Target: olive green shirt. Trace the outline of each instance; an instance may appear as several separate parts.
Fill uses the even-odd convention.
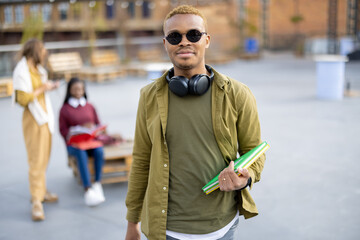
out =
[[[141,90],[137,115],[133,154],[133,161],[129,178],[126,202],[127,210],[127,220],[136,223],[141,221],[141,230],[149,240],[166,240],[169,176],[169,152],[166,140],[166,135],[168,112],[168,85],[165,77],[167,73]],[[213,68],[214,74],[211,91],[211,116],[215,138],[224,159],[227,163],[237,158],[237,152],[241,155],[247,152],[261,143],[260,126],[255,99],[248,87],[241,83],[217,72]],[[246,219],[257,215],[258,211],[248,189],[238,191],[239,199],[238,210]],[[252,180],[250,188],[259,181],[265,160],[264,154],[248,169]]]
[[[204,234],[216,231],[224,227],[235,217],[237,210],[236,192],[230,192],[216,191],[209,195],[204,194],[202,188],[207,181],[217,175],[220,169],[224,169],[227,165],[223,158],[215,138],[212,126],[211,113],[211,90],[200,96],[188,95],[180,98],[169,90],[169,103],[166,139],[169,151],[170,161],[169,168],[170,168],[169,195],[167,218],[167,230],[190,234]]]

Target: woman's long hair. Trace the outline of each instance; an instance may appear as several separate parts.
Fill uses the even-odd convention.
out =
[[[67,103],[69,99],[71,96],[70,90],[73,84],[78,83],[79,83],[79,82],[83,84],[84,90],[84,97],[87,101],[87,96],[85,87],[85,83],[84,81],[79,79],[79,78],[74,77],[72,78],[71,78],[69,82],[68,82],[66,94],[64,101],[63,105],[64,104]]]
[[[39,64],[44,64],[43,62],[44,60],[42,55],[42,51],[44,47],[43,42],[35,38],[29,40],[25,43],[20,51],[19,53],[18,51],[17,57],[20,61],[20,58],[24,57],[27,59],[32,59],[34,62],[35,66]]]

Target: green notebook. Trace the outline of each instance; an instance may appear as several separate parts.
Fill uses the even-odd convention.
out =
[[[234,161],[234,171],[239,175],[241,174],[236,170],[239,168],[244,168],[246,169],[251,166],[252,163],[254,162],[270,147],[266,141],[264,141],[259,145],[243,155],[239,158]],[[205,193],[208,194],[214,191],[219,188],[219,183],[218,178],[220,174],[220,173],[210,181],[202,188]]]

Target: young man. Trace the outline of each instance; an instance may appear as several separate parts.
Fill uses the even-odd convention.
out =
[[[141,229],[149,240],[180,239],[232,239],[238,222],[238,214],[248,218],[257,215],[257,210],[247,188],[260,180],[260,174],[263,168],[265,156],[260,157],[248,170],[241,169],[241,175],[237,176],[233,170],[237,152],[242,155],[261,143],[259,122],[255,99],[249,89],[243,84],[219,73],[205,64],[205,50],[210,44],[210,36],[206,31],[206,20],[200,11],[187,5],[176,8],[169,13],[164,22],[164,46],[174,66],[160,78],[142,89],[138,108],[132,166],[126,203],[128,210],[127,214],[128,226],[126,240],[140,239],[140,229],[139,224],[141,220]],[[220,174],[220,189],[208,195],[202,191],[202,187],[228,165]]]

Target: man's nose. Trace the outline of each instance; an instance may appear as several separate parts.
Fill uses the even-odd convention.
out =
[[[182,37],[181,42],[178,44],[181,46],[189,45],[192,43],[187,39],[186,34],[183,34]]]

